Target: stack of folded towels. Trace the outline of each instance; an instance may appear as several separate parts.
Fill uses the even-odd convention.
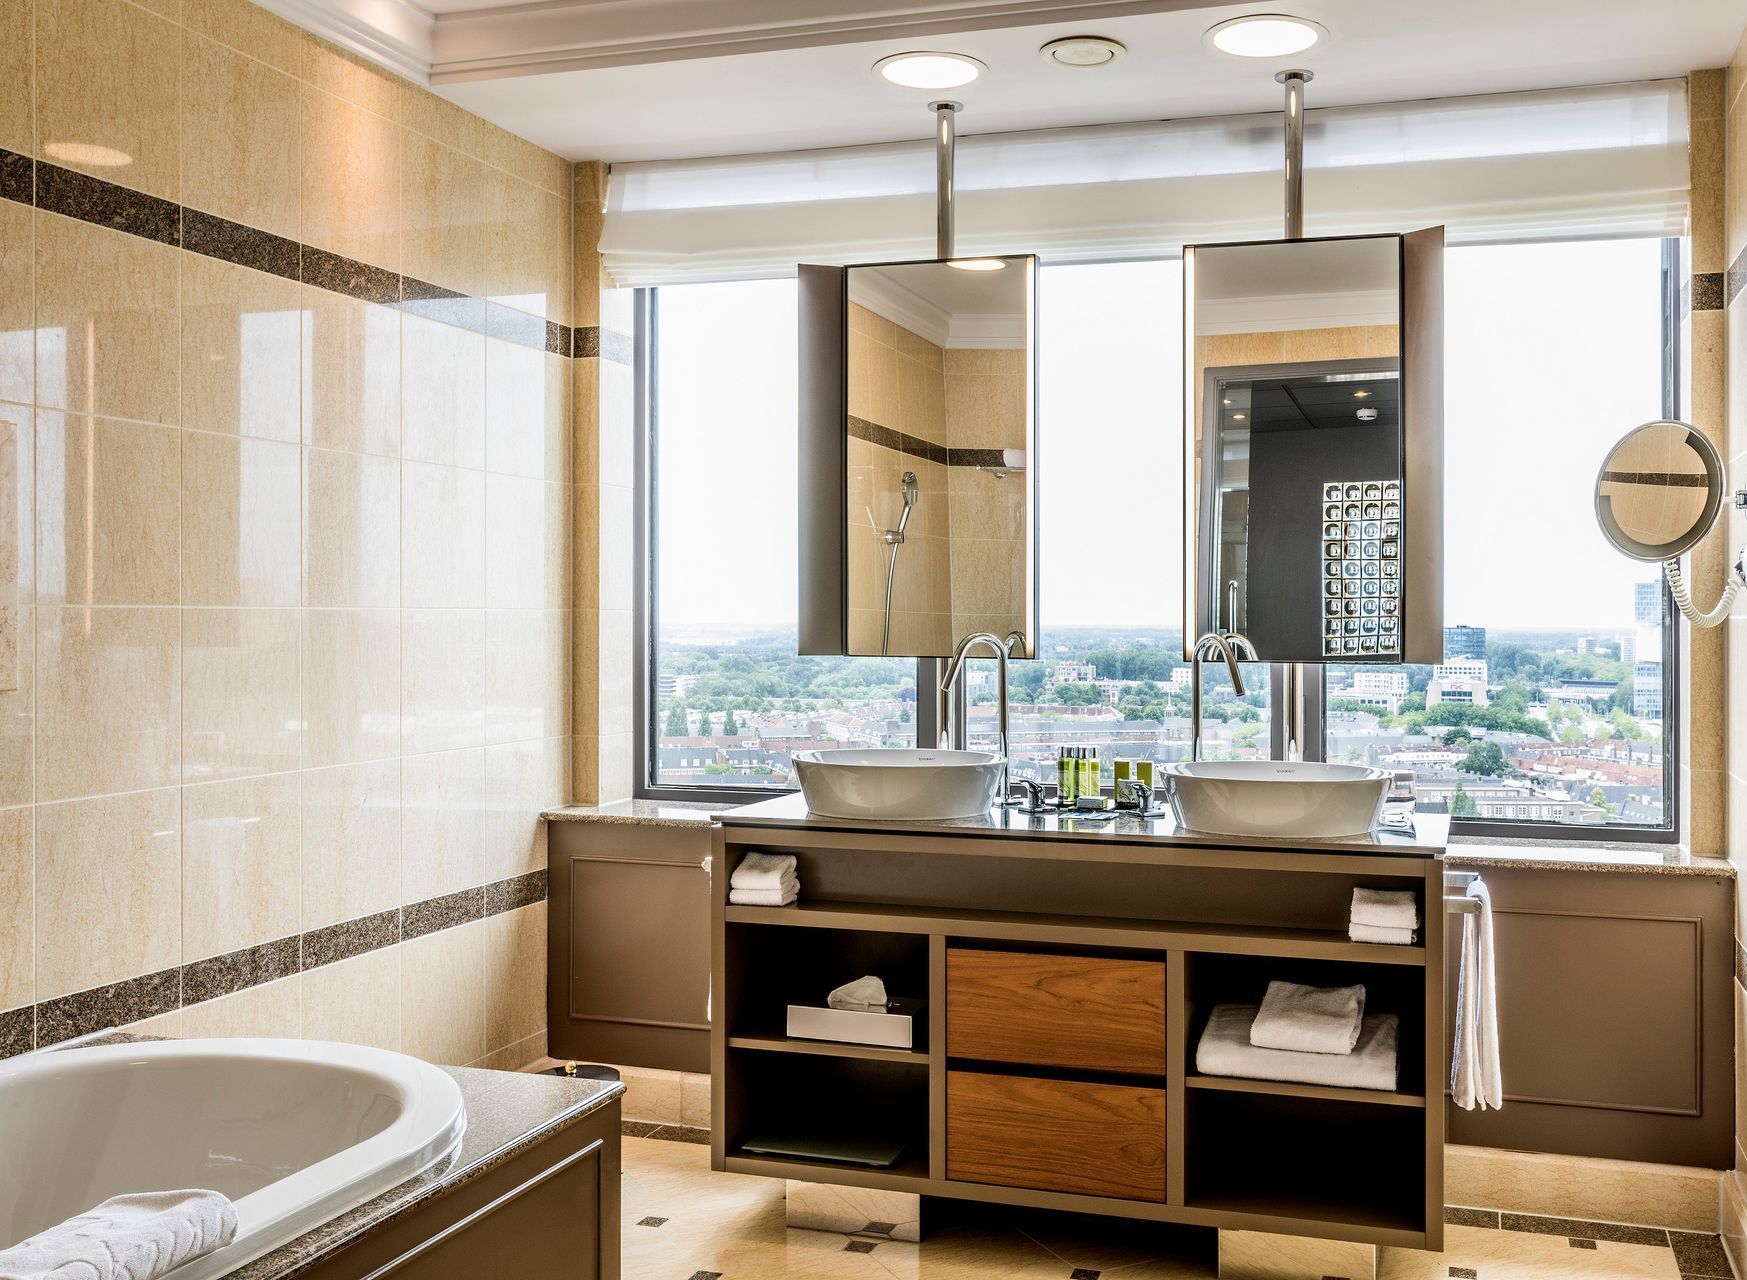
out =
[[[762,853],[754,851],[745,855],[731,875],[729,901],[733,905],[763,906],[789,906],[797,900],[799,887],[794,856]]]
[[[1315,988],[1282,981],[1272,981],[1261,1005],[1222,1004],[1215,1007],[1196,1050],[1196,1070],[1206,1075],[1355,1088],[1395,1090],[1397,1075],[1398,1019],[1394,1014],[1365,1014],[1365,987]]]
[[[1412,945],[1420,922],[1415,894],[1411,891],[1387,891],[1356,887],[1353,892],[1349,926],[1349,939],[1355,942]]]

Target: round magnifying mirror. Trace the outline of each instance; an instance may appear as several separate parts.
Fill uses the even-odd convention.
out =
[[[1718,519],[1725,491],[1724,463],[1714,443],[1687,423],[1659,419],[1634,428],[1613,447],[1598,474],[1595,491],[1596,514],[1604,535],[1624,555],[1642,561],[1663,561],[1681,556],[1709,533]]]

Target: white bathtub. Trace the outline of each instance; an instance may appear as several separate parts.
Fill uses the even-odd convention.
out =
[[[152,1041],[46,1051],[0,1063],[0,1249],[126,1192],[197,1187],[220,1191],[234,1201],[240,1229],[233,1245],[175,1270],[175,1280],[206,1280],[242,1265],[435,1164],[458,1145],[466,1122],[461,1094],[453,1079],[435,1067],[401,1054],[347,1044],[269,1039]]]

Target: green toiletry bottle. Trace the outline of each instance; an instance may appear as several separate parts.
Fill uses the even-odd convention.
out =
[[[1059,805],[1072,806],[1077,795],[1077,765],[1072,748],[1064,747],[1058,749],[1058,784],[1057,801]]]

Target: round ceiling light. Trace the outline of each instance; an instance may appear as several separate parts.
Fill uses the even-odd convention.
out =
[[[948,265],[956,269],[979,272],[990,272],[1004,269],[1007,264],[1002,260],[995,258],[975,258],[973,259],[959,259],[951,260]]]
[[[1217,24],[1206,33],[1206,38],[1219,50],[1239,57],[1260,58],[1281,57],[1300,53],[1314,46],[1327,32],[1321,25],[1306,19],[1280,14],[1254,14],[1237,17]]]
[[[1039,49],[1040,55],[1051,64],[1076,69],[1091,69],[1107,66],[1119,60],[1126,52],[1125,46],[1118,41],[1096,36],[1070,36],[1048,42]]]
[[[884,57],[874,64],[874,70],[888,81],[903,87],[933,90],[955,88],[969,83],[977,78],[986,67],[983,63],[966,55],[938,52],[905,52]]]

